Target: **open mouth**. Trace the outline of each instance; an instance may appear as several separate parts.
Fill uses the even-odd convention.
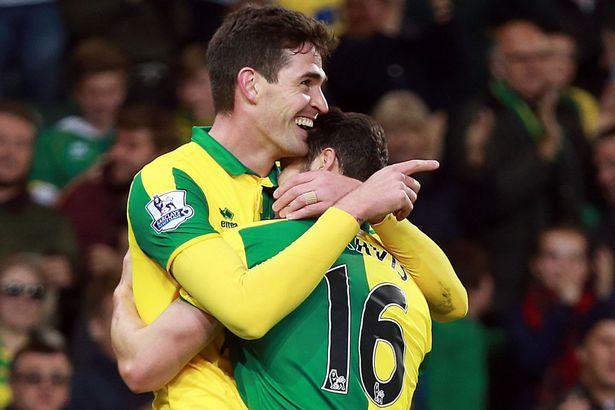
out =
[[[313,128],[313,123],[314,123],[312,119],[305,117],[299,117],[295,119],[296,126],[297,125],[301,128],[307,131]]]

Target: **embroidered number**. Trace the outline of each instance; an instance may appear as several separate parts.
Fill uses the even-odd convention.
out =
[[[402,327],[395,320],[382,317],[384,313],[390,306],[397,306],[406,312],[407,302],[405,293],[396,285],[386,283],[378,286],[371,291],[365,301],[361,315],[361,322],[359,336],[359,365],[362,388],[371,401],[379,407],[383,407],[395,402],[401,393],[403,385],[405,349]],[[350,331],[351,315],[347,265],[342,265],[330,269],[325,275],[329,301],[329,328],[327,366],[322,389],[333,393],[344,394],[348,393],[348,385],[350,358]],[[393,350],[395,363],[394,369],[388,380],[382,380],[377,376],[375,360],[378,343],[387,343]]]

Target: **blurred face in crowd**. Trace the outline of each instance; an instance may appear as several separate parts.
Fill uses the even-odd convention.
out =
[[[548,80],[553,87],[560,89],[569,85],[573,82],[576,71],[576,45],[573,38],[563,33],[555,33],[548,36],[551,52],[548,64]]]
[[[609,319],[598,322],[587,335],[585,341],[578,351],[577,354],[582,367],[582,379],[588,384],[594,388],[608,389],[610,390],[615,389],[615,320]]]
[[[111,181],[114,185],[119,186],[129,185],[132,179],[140,169],[158,155],[158,151],[154,145],[151,131],[146,128],[131,129],[119,128],[117,134],[115,143],[111,148],[108,155],[110,160],[109,175]]]
[[[206,66],[195,72],[181,83],[177,92],[179,101],[184,108],[188,110],[200,120],[212,120],[215,115],[211,87],[210,79]],[[199,124],[203,126],[208,124]]]
[[[0,187],[9,187],[20,183],[25,180],[31,165],[36,131],[34,126],[25,120],[11,114],[4,113],[0,113]]]
[[[390,163],[397,163],[412,159],[441,159],[443,140],[446,124],[446,117],[439,113],[429,115],[426,119],[412,124],[408,124],[385,129]]]
[[[598,141],[595,150],[595,161],[598,172],[598,180],[604,194],[611,205],[615,206],[615,136],[611,136],[611,137]]]
[[[585,282],[589,274],[588,249],[588,244],[586,239],[578,233],[572,230],[562,230],[549,230],[542,234],[539,240],[539,253],[534,259],[532,265],[535,274],[545,287],[551,290],[556,289],[560,281],[571,281],[582,286]]]
[[[527,22],[511,22],[498,30],[491,68],[493,75],[497,78],[501,79],[524,98],[530,100],[539,98],[546,89],[548,59],[550,55],[550,49],[547,37],[537,26]]]
[[[60,410],[68,403],[70,396],[70,390],[71,366],[65,354],[59,353],[25,352],[21,355],[15,365],[15,371],[11,378],[11,387],[13,391],[13,399],[14,407],[18,410]]]
[[[85,118],[95,126],[110,126],[118,110],[124,101],[126,92],[125,77],[123,73],[119,71],[108,71],[85,76],[80,82],[76,90],[75,96]]]
[[[34,272],[30,266],[17,264],[9,267],[1,274],[0,283],[0,325],[9,328],[14,331],[26,333],[33,329],[41,321],[43,300],[45,293],[45,288],[39,276]]]

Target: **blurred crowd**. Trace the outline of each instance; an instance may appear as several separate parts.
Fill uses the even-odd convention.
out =
[[[467,318],[450,324],[433,324],[433,350],[425,365],[415,399],[414,409],[615,409],[615,1],[608,0],[278,0],[280,4],[326,21],[339,36],[339,47],[325,64],[328,80],[325,91],[330,105],[372,115],[386,130],[391,163],[415,158],[440,160],[439,171],[417,176],[422,188],[410,220],[443,247],[469,293],[470,309]],[[207,42],[227,12],[246,3],[240,0],[0,0],[0,222],[3,234],[0,238],[0,409],[147,409],[152,396],[132,394],[119,377],[110,343],[112,296],[127,246],[125,204],[131,180],[143,164],[189,140],[192,125],[210,125],[214,115],[205,55]]]

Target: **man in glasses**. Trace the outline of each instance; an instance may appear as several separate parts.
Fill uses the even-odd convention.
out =
[[[70,386],[72,367],[67,354],[62,347],[41,338],[34,338],[16,354],[12,366],[10,381],[13,394],[12,405],[7,409],[14,410],[27,410],[34,409],[57,410],[64,408],[70,399]]]
[[[32,257],[24,255],[15,255],[4,259],[0,265],[0,408],[4,408],[9,403],[10,397],[10,390],[8,385],[9,367],[14,354],[29,342],[31,333],[39,328],[43,319],[43,299],[45,294],[44,275],[41,265]]]

